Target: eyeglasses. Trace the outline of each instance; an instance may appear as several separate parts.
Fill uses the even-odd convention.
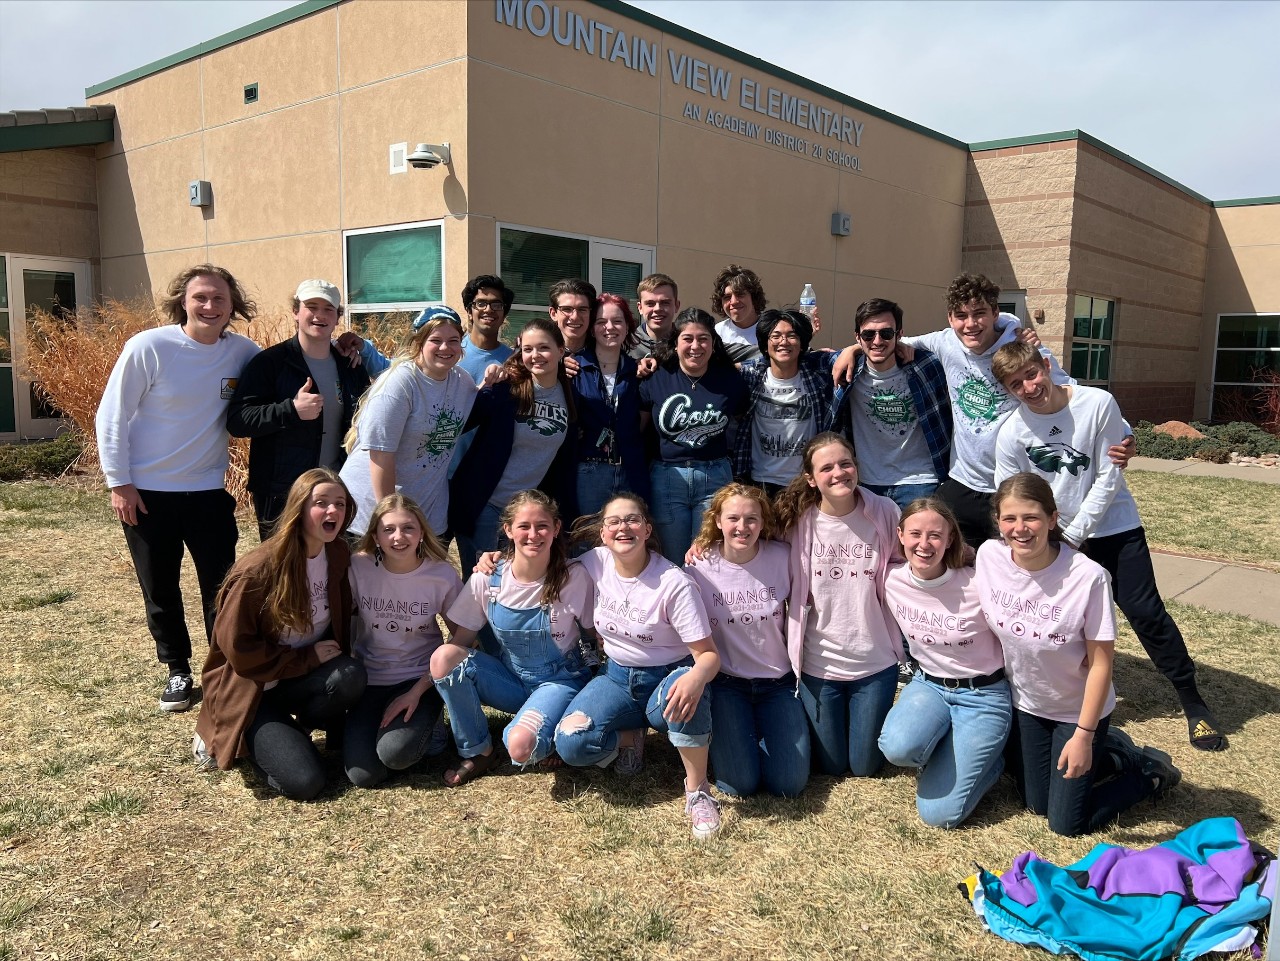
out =
[[[505,305],[503,301],[487,300],[481,300],[477,299],[472,302],[472,312],[481,312],[485,311],[500,312],[505,312]]]
[[[888,342],[894,340],[896,336],[896,330],[891,328],[884,328],[880,329],[861,330],[858,335],[863,342],[869,344],[873,342],[878,338],[883,341]]]
[[[776,332],[769,334],[768,342],[772,344],[791,343],[799,342],[800,337],[794,332],[785,333]]]
[[[603,519],[602,525],[605,530],[613,531],[625,526],[629,528],[637,528],[645,525],[645,520],[643,516],[636,514],[631,514],[624,517],[612,516]]]
[[[590,306],[563,306],[557,305],[552,309],[562,314],[584,316],[589,315],[590,311]]]

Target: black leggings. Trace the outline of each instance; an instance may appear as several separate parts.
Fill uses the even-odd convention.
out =
[[[268,785],[294,800],[312,800],[323,790],[325,781],[323,763],[310,735],[311,730],[339,728],[349,708],[359,701],[368,681],[363,664],[346,655],[339,655],[300,677],[282,680],[274,687],[264,692],[246,736],[250,758],[266,777]]]

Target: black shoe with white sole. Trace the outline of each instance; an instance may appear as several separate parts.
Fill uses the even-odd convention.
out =
[[[180,712],[188,710],[191,704],[193,685],[193,677],[189,674],[172,674],[168,679],[159,701],[159,710],[167,712]]]

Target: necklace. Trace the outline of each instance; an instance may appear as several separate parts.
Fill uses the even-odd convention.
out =
[[[681,368],[681,372],[689,382],[691,391],[696,391],[697,387],[701,380],[706,375],[706,371],[696,377],[691,376],[688,372]]]

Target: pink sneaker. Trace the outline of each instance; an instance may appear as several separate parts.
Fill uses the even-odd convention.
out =
[[[695,839],[707,840],[716,836],[721,828],[721,814],[719,804],[705,791],[686,792],[685,812],[689,815],[692,825],[692,833]]]

